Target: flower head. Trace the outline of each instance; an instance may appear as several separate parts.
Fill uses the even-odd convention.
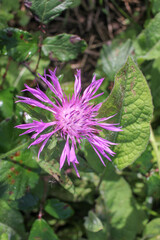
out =
[[[60,170],[64,165],[66,158],[69,166],[72,163],[79,178],[79,174],[76,165],[79,163],[76,156],[75,151],[77,147],[77,143],[80,144],[83,139],[87,139],[100,159],[104,166],[105,166],[102,156],[106,158],[111,161],[109,155],[113,156],[115,154],[110,148],[111,145],[117,145],[99,136],[99,127],[111,131],[117,132],[122,131],[121,127],[117,127],[118,124],[106,123],[106,121],[114,116],[110,116],[106,118],[96,118],[97,115],[102,103],[95,105],[89,103],[89,101],[102,95],[103,93],[95,95],[97,91],[102,83],[104,79],[95,80],[97,79],[94,75],[92,82],[85,90],[81,96],[81,74],[80,70],[77,70],[77,74],[75,76],[74,93],[72,97],[68,99],[62,90],[59,82],[55,74],[56,70],[53,72],[49,69],[50,75],[45,73],[43,78],[43,76],[39,75],[44,82],[54,94],[56,98],[54,102],[50,100],[44,92],[38,87],[34,89],[25,84],[26,89],[23,90],[31,93],[37,100],[22,96],[18,96],[19,100],[16,102],[21,102],[50,111],[53,115],[53,121],[48,122],[38,121],[33,120],[33,122],[19,125],[15,127],[22,129],[27,129],[22,135],[30,133],[34,133],[31,138],[35,140],[28,147],[41,143],[41,146],[38,153],[38,159],[40,154],[51,136],[56,133],[59,133],[61,137],[65,139],[66,141],[65,145],[60,158]],[[53,127],[51,132],[43,134],[43,131],[51,126]],[[47,78],[51,80],[50,82]]]

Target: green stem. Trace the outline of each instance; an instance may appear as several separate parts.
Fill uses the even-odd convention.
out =
[[[152,129],[152,126],[151,129],[150,141],[152,145],[154,151],[156,155],[158,165],[159,171],[159,175],[160,173],[160,155],[158,149],[157,143],[155,138],[154,133]]]

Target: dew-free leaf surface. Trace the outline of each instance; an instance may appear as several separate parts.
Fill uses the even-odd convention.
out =
[[[4,55],[8,55],[8,56],[13,58],[16,61],[20,62],[28,60],[37,52],[38,48],[38,43],[37,45],[38,40],[33,38],[33,36],[29,33],[25,31],[19,29],[13,28],[5,28],[7,29],[0,30],[0,54]]]
[[[112,133],[108,132],[106,136],[114,142],[119,144],[113,148],[116,154],[112,159],[115,165],[120,169],[122,169],[129,165],[137,159],[142,153],[145,149],[148,143],[150,134],[150,120],[151,122],[153,108],[151,94],[147,83],[142,73],[132,59],[128,58],[127,62],[122,68],[116,75],[115,80],[114,87],[110,95],[107,99],[103,104],[100,110],[99,117],[107,117],[117,113],[116,117],[114,117],[112,121],[118,122],[122,127],[123,131],[119,133]]]
[[[68,61],[74,59],[78,56],[78,54],[84,51],[87,45],[85,41],[80,38],[80,37],[76,35],[67,34],[63,33],[65,34],[60,34],[56,36],[52,37],[49,37],[45,38],[42,44],[42,50],[45,56],[49,56],[50,55],[51,57],[61,61]]]

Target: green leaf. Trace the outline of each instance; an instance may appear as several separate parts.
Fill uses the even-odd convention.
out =
[[[24,231],[23,218],[19,211],[13,209],[4,201],[0,199],[0,210],[1,208],[0,215],[0,232],[2,227],[1,223],[2,224],[3,224],[7,227],[12,228],[10,229],[8,229],[8,231],[15,231],[18,235],[23,236],[24,236],[25,230]],[[12,229],[13,229],[14,230],[10,230]]]
[[[131,167],[132,171],[135,170],[137,173],[137,171],[143,174],[147,174],[151,169],[153,167],[153,163],[151,161],[153,158],[150,147],[148,146],[147,148],[137,160],[133,164]]]
[[[12,119],[11,119],[7,119],[1,122],[0,125],[0,151],[1,153],[5,153],[11,150],[16,147],[17,147],[17,144],[21,143],[18,135],[22,132],[17,129],[13,128],[18,124],[13,117]],[[21,140],[25,139],[23,138],[23,136]]]
[[[103,47],[100,53],[100,57],[96,68],[96,73],[101,76],[104,74],[110,81],[113,81],[115,76],[115,75],[125,63],[132,50],[132,43],[130,39],[129,38],[126,42],[120,45],[117,41],[112,42],[110,45],[103,45]]]
[[[22,197],[27,190],[28,189],[32,188],[37,184],[39,177],[37,173],[38,171],[38,166],[37,164],[32,157],[32,153],[28,150],[25,150],[21,152],[18,152],[8,160],[4,160],[0,162],[0,182],[8,186],[7,187],[5,194],[6,197],[13,200]]]
[[[97,232],[103,229],[103,225],[101,221],[96,215],[93,211],[89,211],[89,216],[85,218],[85,221],[84,225],[86,229],[87,230],[93,232]]]
[[[114,171],[115,171],[112,165],[110,163],[107,168],[107,171],[104,176],[104,179],[100,187],[101,198],[104,204],[104,209],[101,214],[104,214],[106,227],[106,231],[108,232],[109,239],[115,240],[124,239],[134,240],[137,233],[141,232],[143,228],[144,222],[146,221],[146,217],[144,211],[142,211],[136,202],[132,194],[130,187],[123,177],[118,176]]]
[[[140,64],[141,63],[145,60],[149,60],[158,58],[160,54],[160,27],[159,29],[160,21],[160,13],[158,13],[150,22],[147,26],[146,29],[143,30],[137,38],[134,44],[136,56],[137,56],[137,60]]]
[[[58,240],[58,238],[54,232],[53,231],[53,230],[44,219],[38,219],[33,223],[32,227],[29,237],[29,239],[27,240],[33,240],[37,239],[42,240]]]
[[[16,61],[20,62],[28,60],[37,52],[38,48],[38,40],[33,38],[31,34],[25,31],[19,29],[13,28],[5,28],[7,29],[0,30],[0,54],[5,55],[7,55],[11,57]]]
[[[74,0],[67,0],[63,1],[55,0],[29,0],[27,6],[31,5],[30,10],[35,14],[37,18],[35,19],[45,24],[49,23],[52,20],[61,14],[61,12],[72,6],[74,2]]]
[[[149,88],[145,79],[138,67],[133,61],[130,56],[122,69],[118,72],[115,78],[115,82],[114,87],[110,95],[103,104],[100,110],[99,117],[107,117],[117,113],[116,117],[112,121],[118,122],[122,127],[123,131],[118,134],[114,132],[108,132],[107,138],[114,142],[120,144],[116,146],[114,148],[116,155],[113,160],[114,164],[120,169],[122,169],[129,165],[133,162],[140,156],[147,146],[150,134],[150,120],[151,122],[153,108],[151,94]]]
[[[67,34],[63,33],[65,34],[60,34],[56,36],[52,37],[48,37],[45,39],[44,40],[42,46],[42,51],[43,51],[45,56],[47,56],[51,55],[52,57],[57,59],[61,61],[68,61],[77,58],[78,54],[84,51],[86,47],[87,46],[85,41],[80,38],[80,37],[76,35]]]
[[[152,10],[153,14],[155,14],[159,12],[160,12],[160,1],[158,0],[151,0],[152,4]]]
[[[0,240],[10,240],[8,239],[15,240],[21,240],[21,237],[18,235],[16,233],[13,229],[4,224],[0,223]]]
[[[155,197],[153,198],[157,200],[160,199],[160,177],[159,175],[155,173],[156,174],[151,175],[148,180],[147,182],[148,194],[150,196]]]
[[[8,118],[12,116],[13,114],[13,93],[14,89],[12,88],[7,88],[9,89],[2,90],[0,96],[0,112],[1,116],[5,117],[3,118]]]
[[[160,67],[159,69],[160,63],[160,58],[157,59],[153,62],[152,67],[148,70],[150,70],[149,73],[151,82],[150,80],[150,83],[151,89],[153,100],[153,101],[155,108],[156,108],[160,107],[160,93],[159,95],[160,90],[160,86],[159,82],[160,76]]]
[[[71,180],[68,175],[64,172],[64,166],[62,170],[60,170],[59,162],[62,151],[64,147],[64,143],[63,141],[59,141],[56,145],[56,138],[55,140],[54,137],[48,142],[47,146],[45,146],[45,150],[41,152],[40,158],[39,160],[37,156],[37,152],[38,148],[34,153],[34,155],[37,162],[40,166],[42,168],[52,176],[53,176],[54,179],[67,190],[72,193],[74,193],[75,189],[73,184]],[[54,144],[53,142],[54,140]],[[53,149],[52,147],[53,145]],[[36,149],[35,147],[34,149]]]
[[[74,213],[73,209],[66,203],[62,202],[57,199],[49,199],[49,201],[48,199],[45,207],[45,211],[52,216],[57,219],[66,219],[72,216]]]
[[[143,239],[146,240],[144,239],[149,240],[156,240],[160,238],[160,218],[155,218],[157,219],[154,219],[147,224],[144,230],[143,235]]]

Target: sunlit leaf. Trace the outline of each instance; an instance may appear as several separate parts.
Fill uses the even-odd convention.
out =
[[[48,37],[43,41],[42,50],[43,51],[45,56],[50,56],[57,59],[61,61],[68,61],[77,58],[78,54],[84,51],[86,47],[86,42],[76,35],[67,34],[63,33],[65,34],[60,34],[56,36],[52,37]]]
[[[160,54],[160,27],[159,29],[160,21],[160,13],[158,13],[150,22],[147,26],[146,29],[143,30],[137,38],[134,44],[137,60],[140,64],[142,62],[145,60],[149,60],[158,58]]]
[[[112,121],[118,122],[122,127],[123,131],[118,134],[112,132],[108,132],[106,136],[113,141],[119,144],[113,148],[116,154],[113,159],[114,163],[119,169],[123,169],[125,167],[129,165],[137,159],[142,153],[145,149],[148,143],[150,134],[150,120],[151,122],[153,108],[151,94],[149,88],[145,79],[138,67],[131,58],[128,58],[127,62],[121,70],[117,74],[115,78],[115,82],[114,87],[110,95],[103,104],[100,110],[99,117],[107,117],[117,113],[116,117],[114,117]]]
[[[127,40],[126,42],[120,45],[117,41],[114,42],[108,45],[103,45],[103,47],[100,53],[100,58],[99,58],[96,70],[96,73],[98,73],[98,75],[103,76],[104,73],[106,78],[107,77],[108,78],[104,81],[108,80],[113,81],[115,76],[115,75],[125,63],[132,50],[132,44],[131,40]],[[104,83],[105,85],[105,82]]]
[[[36,20],[37,20],[45,24],[49,23],[53,19],[61,14],[61,12],[70,7],[72,7],[72,6],[74,2],[73,0],[64,0],[66,1],[53,0],[47,1],[49,0],[29,0],[27,1],[26,2],[26,6],[30,8],[30,9],[36,16]]]
[[[96,215],[93,211],[89,211],[89,213],[88,217],[85,218],[85,220],[84,225],[87,230],[93,232],[97,232],[103,229],[103,225],[101,221]]]
[[[32,227],[28,240],[33,240],[37,239],[42,240],[58,240],[58,238],[54,232],[53,231],[53,230],[44,219],[38,219],[33,223]]]
[[[19,29],[13,28],[5,28],[7,29],[0,30],[0,54],[5,55],[7,55],[13,58],[14,60],[19,62],[28,60],[29,59],[37,52],[38,48],[38,40],[33,38],[33,36],[29,33],[25,31]]]
[[[152,240],[158,240],[160,237],[160,218],[155,218],[157,219],[154,219],[147,224],[144,230],[143,235],[143,239]]]

